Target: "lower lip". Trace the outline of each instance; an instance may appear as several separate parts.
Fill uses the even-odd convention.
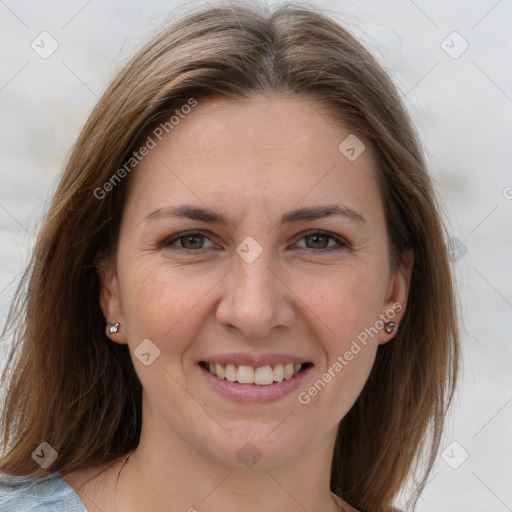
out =
[[[275,382],[269,385],[241,384],[236,382],[231,382],[224,379],[220,379],[212,374],[200,365],[198,366],[208,383],[222,396],[238,403],[263,403],[273,401],[283,397],[297,389],[308,375],[313,365],[310,365],[290,379],[279,382]]]

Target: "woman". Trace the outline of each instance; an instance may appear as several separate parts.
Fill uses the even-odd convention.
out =
[[[415,132],[392,83],[370,54],[336,22],[309,7],[284,6],[269,13],[259,7],[216,5],[192,12],[160,33],[123,68],[100,100],[79,137],[57,189],[8,320],[21,353],[11,353],[3,379],[7,384],[3,418],[2,510],[25,510],[38,503],[42,510],[391,511],[397,495],[411,475],[417,475],[416,501],[435,460],[456,380],[459,352],[455,298],[441,217]]]

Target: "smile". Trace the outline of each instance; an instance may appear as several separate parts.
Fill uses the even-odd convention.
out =
[[[213,391],[228,400],[240,403],[263,403],[275,401],[290,395],[299,387],[303,385],[309,374],[313,369],[313,363],[284,363],[270,364],[262,366],[236,365],[232,363],[212,363],[201,361],[196,366],[204,378],[203,382]]]
[[[278,382],[291,379],[311,363],[285,363],[255,367],[245,365],[241,365],[214,363],[209,363],[203,361],[199,364],[213,375],[220,379],[224,379],[230,382],[236,382],[240,384],[253,384],[259,386],[266,386]]]

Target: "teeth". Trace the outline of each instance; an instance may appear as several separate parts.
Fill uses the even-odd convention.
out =
[[[241,365],[238,367],[237,374],[237,378],[236,380],[240,383],[247,383],[249,384],[255,382],[255,372],[253,368],[249,366],[245,366]]]
[[[274,382],[280,382],[284,379],[289,380],[301,370],[302,364],[298,363],[294,365],[293,363],[282,364],[278,364],[273,367],[269,365],[255,368],[245,365],[236,366],[232,364],[225,365],[217,363],[207,363],[206,365],[211,373],[221,379],[225,379],[231,382],[237,382],[243,384],[270,385]]]
[[[232,364],[227,364],[225,368],[225,379],[231,382],[235,382],[236,381],[237,373],[236,367]]]
[[[274,367],[273,374],[273,380],[279,382],[281,382],[284,378],[284,366],[283,364],[279,364]]]
[[[225,378],[225,370],[222,365],[213,363],[213,366],[215,366],[216,373],[214,373],[218,378],[223,379]],[[211,362],[210,365],[212,364]],[[211,368],[210,371],[211,373]]]
[[[268,366],[258,367],[254,372],[254,383],[258,385],[268,385],[273,383],[274,379],[272,367],[267,365]]]
[[[294,371],[294,364],[290,363],[289,363],[285,365],[284,366],[284,377],[285,379],[289,379],[293,377]]]

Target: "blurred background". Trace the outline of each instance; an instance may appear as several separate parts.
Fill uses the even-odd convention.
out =
[[[451,232],[452,262],[458,281],[462,314],[463,374],[440,455],[430,481],[418,504],[417,512],[480,512],[512,510],[512,266],[512,65],[512,0],[453,1],[433,0],[310,1],[333,16],[366,45],[393,78],[406,103],[419,132]],[[14,290],[27,261],[43,216],[71,148],[91,110],[115,74],[167,19],[204,3],[155,0],[98,1],[92,0],[44,1],[0,0],[0,323],[3,327]],[[0,365],[5,364],[6,339],[0,345]],[[407,491],[398,505],[405,507]],[[270,7],[281,2],[266,1]]]

